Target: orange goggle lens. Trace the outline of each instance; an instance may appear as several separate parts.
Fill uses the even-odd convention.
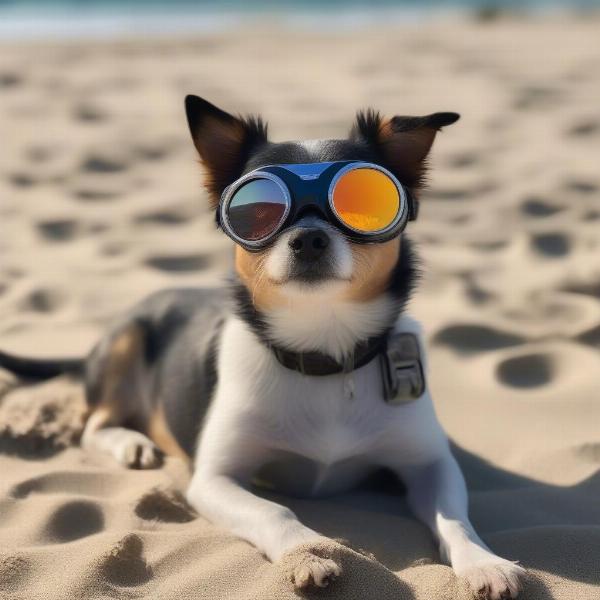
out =
[[[400,195],[395,183],[383,172],[370,168],[357,168],[344,173],[336,183],[332,195],[332,205],[337,215],[344,224],[355,230],[363,232],[374,232],[382,230],[391,225],[397,216],[400,208]]]

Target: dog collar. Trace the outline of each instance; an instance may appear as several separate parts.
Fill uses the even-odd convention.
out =
[[[408,333],[393,333],[386,336],[375,337],[357,345],[350,359],[342,363],[321,352],[295,352],[277,347],[271,346],[272,351],[280,364],[286,368],[311,376],[324,376],[350,372],[364,366],[375,359],[379,360],[383,396],[386,402],[393,405],[406,403],[418,398],[425,392],[425,379],[418,342],[415,335]]]
[[[309,352],[296,352],[273,346],[271,347],[275,356],[281,365],[289,369],[294,370],[305,375],[316,376],[323,376],[350,372],[365,365],[376,357],[383,349],[385,345],[385,337],[375,337],[356,345],[353,354],[343,363],[338,362],[330,356],[317,351]]]

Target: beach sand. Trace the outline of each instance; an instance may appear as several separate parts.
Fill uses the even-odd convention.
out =
[[[502,556],[519,561],[531,571],[522,598],[530,600],[599,600],[600,594],[600,195],[600,68],[599,19],[582,18],[390,25],[371,31],[306,33],[273,26],[180,40],[4,44],[0,52],[0,347],[39,356],[84,354],[110,319],[148,293],[167,286],[219,285],[231,262],[230,242],[214,228],[183,113],[183,95],[194,92],[233,112],[261,112],[270,122],[273,140],[344,136],[358,107],[373,106],[390,115],[456,110],[463,119],[439,135],[431,159],[432,173],[419,221],[408,227],[422,258],[423,280],[409,310],[424,323],[430,354],[429,380],[439,417],[454,442],[470,488],[471,518],[487,543]],[[276,600],[297,598],[288,575],[300,552],[274,566],[248,544],[194,514],[181,497],[190,474],[177,458],[155,471],[126,471],[108,457],[83,453],[76,445],[84,413],[81,385],[63,376],[44,383],[20,382],[5,371],[0,372],[0,599],[122,598]],[[332,587],[309,598],[352,599],[463,600],[471,593],[440,560],[429,532],[410,515],[399,490],[376,487],[318,501],[282,499],[309,525],[350,545],[325,544],[317,550],[339,555],[345,573]]]

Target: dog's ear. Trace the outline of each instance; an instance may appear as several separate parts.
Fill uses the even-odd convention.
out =
[[[417,189],[423,185],[427,166],[427,157],[437,133],[441,127],[452,124],[460,118],[459,114],[451,112],[436,113],[422,117],[396,116],[390,119],[385,119],[376,111],[370,109],[357,113],[356,121],[350,133],[350,139],[366,142],[374,149],[382,161],[398,178],[405,185],[413,189]]]
[[[205,184],[209,192],[212,206],[217,207],[222,191],[241,175],[250,153],[253,148],[267,141],[267,127],[259,117],[249,117],[245,118],[233,116],[201,98],[193,95],[188,95],[185,100],[186,113],[189,127],[194,143],[206,172]]]

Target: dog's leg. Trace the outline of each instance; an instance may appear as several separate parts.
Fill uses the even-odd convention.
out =
[[[119,463],[128,468],[148,469],[158,467],[161,462],[161,453],[152,441],[142,433],[123,427],[111,425],[112,416],[108,410],[101,408],[91,414],[86,424],[81,440],[82,447],[88,450],[100,451],[112,455]]]
[[[519,578],[526,572],[523,568],[513,562],[501,558],[493,553],[480,538],[469,521],[467,491],[462,474],[454,458],[448,450],[446,455],[435,462],[424,466],[398,466],[396,470],[406,485],[408,502],[415,515],[428,525],[439,540],[441,553],[444,559],[448,561],[458,575],[466,578],[475,592],[491,600],[504,600],[516,597],[520,588]]]
[[[274,502],[256,496],[247,489],[256,466],[261,465],[262,457],[255,449],[249,446],[233,448],[222,440],[203,453],[208,444],[204,444],[198,455],[198,468],[194,474],[187,492],[187,501],[205,517],[254,545],[272,561],[276,561],[299,545],[323,539],[321,535],[302,524],[291,510]],[[295,588],[324,587],[342,572],[340,567],[332,560],[307,553],[293,570],[292,577]]]
[[[96,349],[88,363],[87,388],[88,401],[94,407],[88,419],[81,439],[82,447],[108,453],[125,467],[144,469],[158,467],[161,462],[161,454],[156,445],[143,433],[121,426],[134,416],[139,421],[144,421],[148,410],[145,404],[140,388],[142,354],[144,341],[143,331],[139,325],[134,322],[126,324]]]

